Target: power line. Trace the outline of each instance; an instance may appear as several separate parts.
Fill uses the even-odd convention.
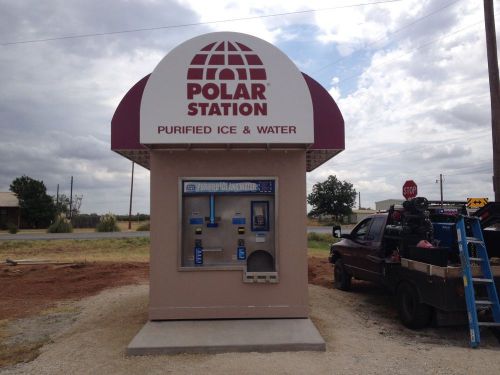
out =
[[[486,174],[490,174],[492,170],[492,167],[477,167],[469,169],[471,167],[466,167],[464,168],[447,169],[439,168],[436,169],[436,173],[430,174],[421,175],[417,173],[412,172],[402,173],[401,172],[399,176],[403,179],[412,177],[420,180],[424,180],[424,182],[419,182],[419,185],[431,184],[435,184],[435,182],[426,182],[426,179],[431,178],[435,180],[441,171],[444,177],[462,176],[468,174],[476,174],[481,175]],[[385,180],[391,179],[391,175],[370,175],[364,176],[354,177],[350,179],[370,179],[370,180],[382,178],[387,179]],[[336,173],[340,173],[340,169],[331,168],[337,171]],[[445,172],[449,169],[450,173]],[[447,182],[452,183],[451,180]],[[457,173],[456,171],[461,171]]]
[[[378,152],[376,157],[370,156],[369,160],[363,156],[357,159],[350,160],[347,164],[345,163],[342,164],[343,167],[348,167],[368,160],[369,162],[378,161],[383,161],[390,160],[390,158],[398,156],[401,154],[401,150],[390,151]],[[433,144],[437,146],[448,145],[454,145],[458,143],[463,143],[463,137],[458,136],[454,138],[441,139],[437,140],[428,140],[426,141],[428,145]],[[478,134],[472,135],[467,135],[467,140],[469,141],[481,138],[485,138],[489,135],[487,133],[483,134],[479,132]],[[421,151],[421,144],[416,144],[416,145],[407,147],[405,151],[409,153]],[[363,147],[356,149],[349,150],[353,153],[358,153],[366,147]],[[389,145],[384,146],[387,148],[391,147],[390,143]],[[336,161],[336,158],[331,160]]]
[[[266,18],[285,16],[291,15],[311,13],[323,11],[334,10],[382,4],[400,2],[405,0],[383,0],[374,2],[353,4],[333,7],[307,10],[280,13],[247,17],[235,18],[220,20],[182,24],[153,27],[121,30],[107,32],[95,33],[81,34],[64,36],[45,38],[4,42],[0,44],[2,46],[45,42],[61,40],[85,38],[130,33],[168,29],[172,29],[189,27],[213,24],[231,22],[243,21]]]
[[[372,46],[385,39],[389,39],[393,36],[402,31],[430,17],[434,15],[455,4],[462,0],[456,0],[438,9],[419,18],[408,24],[407,24],[400,28],[395,30],[394,32],[388,35],[384,35],[372,42],[365,46],[364,49],[368,47]],[[351,58],[353,54],[350,55],[342,57],[333,62],[326,65],[311,74],[316,74],[320,72],[329,67],[334,66],[338,63],[348,58]],[[357,50],[354,54],[358,52]]]

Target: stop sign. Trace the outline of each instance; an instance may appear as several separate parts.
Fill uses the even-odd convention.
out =
[[[407,180],[404,184],[402,189],[402,193],[404,197],[408,200],[408,199],[415,198],[417,195],[417,187],[416,183],[412,180]]]

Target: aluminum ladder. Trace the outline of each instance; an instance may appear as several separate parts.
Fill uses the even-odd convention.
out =
[[[476,348],[480,342],[480,326],[500,327],[500,307],[499,300],[491,269],[488,255],[484,241],[479,219],[472,217],[465,219],[462,215],[456,224],[459,251],[463,274],[463,279],[470,331],[470,344],[472,348]],[[477,313],[478,308],[491,308],[494,322],[479,322]],[[487,299],[476,299],[476,293],[475,285],[484,285],[487,292]],[[479,265],[482,273],[481,277],[473,277],[470,263]],[[467,232],[466,228],[466,219],[471,228]],[[466,235],[472,233],[472,238]],[[468,253],[472,250],[472,256]]]

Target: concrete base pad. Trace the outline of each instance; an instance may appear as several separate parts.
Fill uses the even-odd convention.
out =
[[[302,351],[325,351],[325,342],[310,319],[237,319],[233,320],[200,320],[178,321],[159,321],[147,322],[127,347],[127,355],[143,355],[189,353],[253,352]]]

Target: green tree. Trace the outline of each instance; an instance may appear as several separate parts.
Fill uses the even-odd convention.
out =
[[[313,187],[312,191],[307,198],[307,202],[313,207],[309,214],[310,216],[327,215],[333,215],[337,221],[342,216],[350,214],[355,203],[356,195],[357,194],[351,183],[338,180],[336,176],[330,175],[326,181],[317,183]]]
[[[23,226],[31,228],[47,228],[55,217],[56,209],[52,197],[47,195],[46,188],[43,181],[39,181],[24,175],[15,179],[10,186],[10,190],[16,194],[20,202],[21,218]]]
[[[64,194],[59,194],[59,196],[58,197],[54,196],[52,197],[56,208],[56,212],[59,214],[60,213],[64,214],[65,216],[69,216],[69,212],[70,198]]]
[[[79,214],[81,205],[82,203],[83,195],[74,195],[72,201],[70,201],[70,197],[60,193],[59,197],[55,196],[52,197],[56,208],[57,213],[63,213],[67,217],[73,217]],[[72,212],[70,216],[70,202],[71,204],[71,210]]]

